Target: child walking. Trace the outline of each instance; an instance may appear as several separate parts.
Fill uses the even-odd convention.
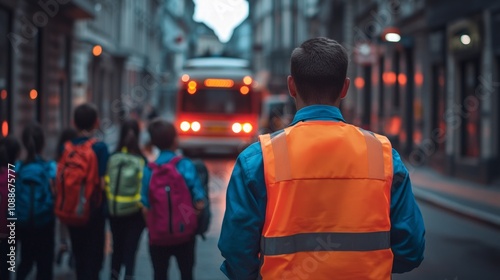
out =
[[[149,246],[154,272],[154,280],[164,280],[168,279],[167,275],[170,257],[175,256],[181,273],[182,280],[192,280],[195,255],[195,238],[197,226],[197,215],[206,205],[205,194],[194,165],[189,159],[176,156],[174,152],[177,148],[178,139],[176,129],[171,123],[157,118],[149,124],[148,129],[152,143],[161,151],[155,162],[149,164],[144,170],[143,185],[141,198],[144,208],[149,235]]]
[[[25,159],[16,163],[16,197],[17,235],[21,248],[21,260],[17,272],[17,280],[25,279],[32,269],[35,264],[37,268],[37,279],[52,279],[53,275],[54,243],[54,219],[53,181],[56,173],[55,162],[50,162],[43,159],[41,155],[44,147],[45,139],[43,129],[39,124],[33,123],[26,126],[22,133],[22,142],[27,154]]]
[[[145,159],[139,147],[139,137],[140,131],[138,121],[131,119],[125,121],[121,126],[119,142],[116,152],[109,158],[106,180],[106,190],[109,208],[108,211],[113,243],[113,250],[111,264],[111,280],[120,279],[120,271],[123,265],[125,269],[125,279],[134,279],[134,273],[136,253],[142,232],[145,226],[145,222],[141,211],[142,207],[140,200],[140,192],[142,184],[142,176],[145,163]]]
[[[105,228],[105,214],[104,179],[109,155],[107,145],[93,137],[95,131],[99,124],[97,108],[93,105],[86,102],[74,109],[74,124],[78,133],[77,137],[65,143],[62,155],[58,163],[56,185],[56,195],[55,212],[60,221],[68,227],[71,241],[71,246],[75,261],[77,280],[98,280],[104,256]]]

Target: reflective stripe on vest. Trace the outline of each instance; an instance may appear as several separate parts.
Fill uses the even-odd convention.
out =
[[[290,254],[299,252],[316,251],[369,251],[386,249],[390,249],[390,231],[382,232],[352,233],[328,233],[324,232],[314,233],[305,233],[281,237],[263,237],[261,241],[261,253],[264,255],[275,255]]]
[[[392,182],[392,148],[387,138],[341,122],[321,121],[310,121],[299,123],[278,133],[260,136],[264,162],[264,170],[267,194],[266,216],[261,239],[261,279],[390,279],[393,257],[390,247],[390,189]]]

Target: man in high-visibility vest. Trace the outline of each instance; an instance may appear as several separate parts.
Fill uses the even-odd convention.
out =
[[[274,133],[260,136],[260,141],[251,145],[241,153],[236,161],[227,191],[226,210],[218,246],[225,260],[220,268],[229,279],[301,280],[360,279],[391,279],[391,274],[407,272],[419,266],[423,259],[425,229],[420,211],[413,195],[408,171],[386,137],[362,129],[346,123],[339,110],[340,100],[346,96],[350,82],[346,76],[348,63],[347,52],[338,42],[326,38],[315,38],[307,41],[293,51],[291,58],[291,74],[288,78],[289,93],[294,98],[298,110],[290,126]]]

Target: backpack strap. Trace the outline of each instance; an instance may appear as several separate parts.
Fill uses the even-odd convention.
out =
[[[97,141],[97,139],[92,137],[93,138],[90,138],[84,142],[80,144],[75,144],[71,141],[69,140],[65,142],[64,147],[65,150],[72,149],[76,146],[79,145],[84,145],[90,147],[92,147]]]
[[[182,158],[181,156],[175,156],[175,157],[171,159],[171,161],[167,164],[171,164],[175,166],[176,166],[179,161],[183,159]]]
[[[173,165],[175,166],[182,158],[181,156],[176,156],[169,161],[170,162],[164,163],[166,164]],[[162,164],[159,164],[155,162],[150,162],[146,165],[152,170],[156,169],[160,166],[164,164]]]
[[[92,137],[93,138],[90,138],[81,145],[87,145],[85,146],[92,147],[97,141],[97,139]]]
[[[21,160],[20,159],[17,163],[16,161],[16,166],[18,169],[18,171],[16,172],[20,173],[23,168],[28,165],[33,164],[40,164],[45,169],[49,168],[49,166],[48,162],[44,160],[39,156],[37,154],[34,161],[31,161],[27,163]]]
[[[152,170],[153,170],[159,167],[159,165],[155,162],[149,162],[147,165],[148,168]]]

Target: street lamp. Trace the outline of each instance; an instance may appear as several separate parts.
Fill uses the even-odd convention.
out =
[[[399,42],[401,40],[401,36],[399,34],[395,33],[387,33],[385,36],[386,41],[391,42]]]
[[[469,45],[471,42],[471,37],[469,35],[465,34],[461,35],[460,39],[461,43],[465,45]]]
[[[384,40],[388,42],[396,43],[401,41],[401,34],[399,29],[395,27],[389,27],[385,28],[382,34]]]
[[[92,50],[92,54],[96,57],[100,56],[101,55],[103,50],[101,46],[99,45],[95,45]]]

